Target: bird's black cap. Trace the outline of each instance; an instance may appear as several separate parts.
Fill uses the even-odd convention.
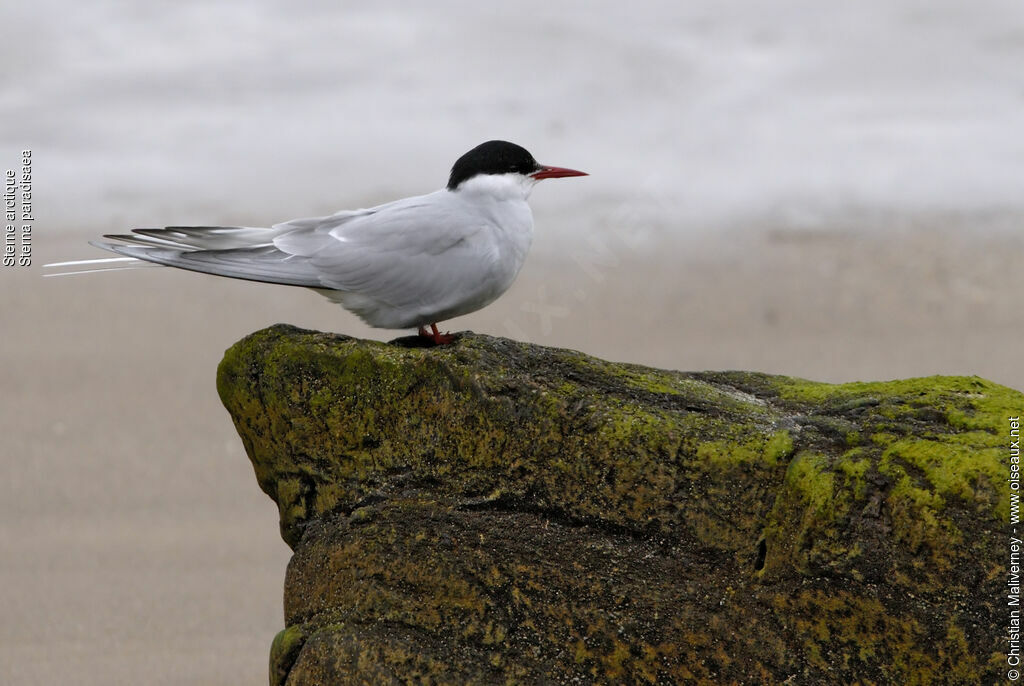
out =
[[[448,190],[455,190],[462,182],[479,174],[498,174],[513,173],[530,174],[538,171],[539,165],[530,153],[524,147],[505,141],[493,140],[481,144],[461,156],[453,166],[447,186]]]

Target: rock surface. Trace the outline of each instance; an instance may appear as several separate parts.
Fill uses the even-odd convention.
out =
[[[679,373],[603,361],[578,353],[467,333],[445,348],[419,348],[411,338],[384,344],[279,325],[257,332],[226,351],[217,385],[253,463],[260,486],[279,506],[282,538],[294,549],[285,584],[285,626],[271,647],[271,684],[372,683],[801,683],[989,683],[1000,678],[1005,650],[1005,523],[1008,517],[1007,417],[1024,412],[1024,395],[978,378],[938,377],[890,382],[831,385],[753,373]]]

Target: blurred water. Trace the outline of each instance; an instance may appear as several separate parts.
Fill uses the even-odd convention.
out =
[[[1016,216],[1024,206],[1024,5],[1017,0],[828,3],[812,2],[518,2],[499,13],[495,5],[457,0],[379,4],[253,2],[214,4],[184,1],[139,3],[105,0],[85,4],[51,1],[0,4],[4,62],[0,83],[0,166],[12,166],[23,147],[34,149],[37,205],[48,231],[83,233],[132,225],[200,222],[259,223],[365,205],[440,187],[455,156],[486,138],[501,137],[522,143],[544,162],[586,169],[591,179],[544,184],[535,194],[535,211],[547,213],[563,238],[626,221],[681,234],[726,225],[858,228],[900,217],[949,213],[995,217]]]

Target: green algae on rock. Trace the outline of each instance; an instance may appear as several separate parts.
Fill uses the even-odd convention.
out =
[[[753,373],[680,373],[602,361],[576,352],[463,333],[452,346],[422,349],[404,339],[388,344],[277,326],[254,333],[228,350],[218,372],[218,389],[252,461],[259,484],[278,505],[283,539],[295,550],[285,584],[285,628],[270,655],[272,682],[292,685],[390,680],[453,683],[608,682],[654,683],[799,682],[927,683],[954,673],[969,681],[995,679],[1006,638],[999,636],[1002,565],[998,542],[1009,512],[1002,447],[1006,417],[1024,409],[1024,395],[977,378],[938,377],[881,383],[832,385]]]

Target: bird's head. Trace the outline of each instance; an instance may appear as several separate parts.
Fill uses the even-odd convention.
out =
[[[477,146],[460,157],[453,166],[447,186],[448,191],[457,191],[470,185],[503,186],[521,189],[524,197],[528,195],[534,184],[541,179],[588,175],[584,172],[571,169],[539,164],[525,148],[510,142],[498,140],[492,140]]]

